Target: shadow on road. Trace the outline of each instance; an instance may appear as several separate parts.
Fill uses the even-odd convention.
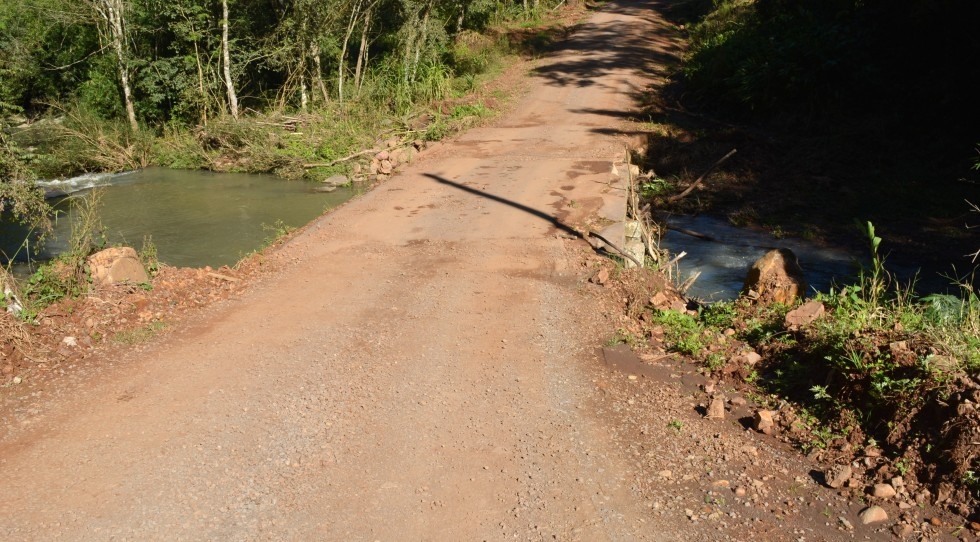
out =
[[[573,38],[555,45],[552,51],[553,61],[545,63],[535,70],[535,75],[546,79],[551,85],[584,87],[596,84],[597,79],[607,75],[625,72],[639,72],[660,79],[666,78],[673,66],[677,65],[683,50],[679,31],[671,27],[655,34],[648,32],[653,26],[648,19],[656,18],[659,2],[652,0],[623,0],[603,7],[601,11],[612,14],[627,14],[637,18],[631,22],[611,20],[587,23],[577,27]],[[635,87],[631,92],[638,100],[649,90]],[[616,81],[615,77],[606,80]]]
[[[553,216],[541,211],[511,200],[449,180],[434,174],[426,173],[422,175],[427,177],[441,184],[446,185],[477,196],[495,201],[522,211],[537,217],[552,224],[555,228],[570,235],[581,239],[585,239],[582,233],[563,223]]]

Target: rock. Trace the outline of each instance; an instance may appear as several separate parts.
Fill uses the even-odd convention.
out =
[[[386,146],[389,148],[395,148],[399,146],[401,142],[397,139],[396,138],[392,138],[386,141]]]
[[[789,312],[784,319],[784,326],[786,330],[794,331],[813,322],[825,314],[825,307],[821,301],[812,300],[805,303],[799,307]]]
[[[773,434],[775,431],[775,423],[773,417],[773,412],[768,410],[757,410],[754,415],[753,426],[759,432],[769,435]]]
[[[904,524],[895,525],[892,529],[892,531],[897,537],[902,538],[908,537],[912,534],[914,529],[912,525],[906,523]]]
[[[654,295],[650,300],[650,304],[655,308],[661,310],[675,310],[682,312],[686,310],[687,303],[683,296],[672,290],[662,290]]]
[[[722,397],[714,396],[710,402],[707,411],[707,418],[712,419],[725,419],[725,411],[724,400]]]
[[[393,167],[397,167],[399,164],[403,163],[403,156],[402,149],[398,148],[390,150],[388,160],[391,162]]]
[[[18,376],[17,376],[12,379],[12,383],[16,385],[21,383],[22,382],[22,378]]]
[[[375,159],[380,162],[380,161],[387,160],[390,158],[390,153],[386,150],[382,150],[375,155]]]
[[[424,150],[425,146],[425,141],[420,139],[415,139],[412,144],[414,148],[418,151]]]
[[[736,487],[734,491],[735,496],[741,498],[746,496],[747,492],[745,488],[743,487]]]
[[[851,465],[835,465],[827,470],[824,474],[825,482],[827,486],[834,489],[838,489],[844,486],[847,481],[851,479],[852,473]]]
[[[806,290],[806,281],[801,267],[795,254],[790,249],[774,249],[767,253],[754,263],[748,273],[743,286],[742,294],[762,304],[779,303],[788,305],[804,297]]]
[[[905,484],[904,485],[904,480],[902,476],[896,476],[891,479],[890,483],[894,488],[899,489],[903,488]]]
[[[369,163],[368,170],[369,175],[377,175],[380,168],[380,160],[376,158]]]
[[[345,175],[334,175],[322,181],[323,185],[335,187],[346,185],[350,183],[350,179]]]
[[[759,363],[762,359],[761,355],[754,351],[750,351],[743,355],[744,363],[749,366],[754,366]]]
[[[606,268],[602,268],[589,280],[596,284],[600,285],[604,285],[608,282],[610,277],[610,271]]]
[[[747,403],[746,399],[740,396],[736,396],[729,400],[729,402],[731,405],[736,407],[745,406]]]
[[[842,527],[848,530],[853,530],[853,526],[849,520],[842,516],[841,515],[838,519],[839,522]]]
[[[869,524],[882,522],[887,520],[888,516],[884,509],[875,505],[866,508],[859,513],[858,517],[862,524],[867,525]]]
[[[387,175],[392,173],[393,169],[393,165],[391,161],[386,159],[380,162],[379,171],[380,174],[385,174]]]
[[[917,505],[924,506],[930,503],[931,499],[931,493],[928,489],[924,488],[916,494],[914,499]]]
[[[70,347],[74,347],[78,345],[77,339],[75,337],[71,336],[67,336],[63,338],[62,343],[67,346]]]
[[[891,485],[882,483],[883,484],[875,484],[872,489],[872,495],[879,498],[888,499],[894,497],[897,493],[895,488]]]
[[[5,281],[6,274],[0,274],[0,299],[6,307],[6,312],[13,314],[18,314],[24,309],[12,285]]]
[[[87,261],[94,287],[123,283],[132,283],[136,284],[148,282],[149,278],[135,250],[130,247],[113,247],[101,251],[89,257]]]

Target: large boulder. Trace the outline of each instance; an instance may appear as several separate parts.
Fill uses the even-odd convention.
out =
[[[123,283],[132,283],[136,284],[148,282],[149,278],[135,250],[130,247],[113,247],[101,251],[89,257],[87,261],[94,287]]]
[[[754,299],[763,304],[780,303],[788,305],[805,296],[807,286],[803,271],[795,254],[790,249],[779,248],[770,251],[757,260],[749,271],[743,286],[742,295]]]

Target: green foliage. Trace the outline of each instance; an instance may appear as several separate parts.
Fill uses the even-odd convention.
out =
[[[99,216],[99,210],[101,194],[99,190],[93,190],[84,196],[73,196],[78,202],[69,240],[69,249],[54,260],[43,264],[22,284],[17,285],[25,309],[19,315],[23,320],[32,321],[46,307],[63,299],[77,297],[86,291],[88,279],[85,263],[88,256],[104,247],[106,243],[105,229]]]
[[[133,131],[124,119],[106,120],[97,113],[77,102],[56,108],[60,118],[34,124],[26,133],[41,150],[34,169],[46,177],[105,171],[114,172],[143,168],[149,165],[155,136],[151,131],[144,129]]]
[[[275,223],[271,224],[262,224],[262,230],[268,232],[272,235],[266,239],[266,243],[269,247],[275,244],[295,230],[296,229],[284,223],[281,219],[277,219]]]
[[[150,277],[155,276],[159,271],[161,264],[159,258],[158,250],[156,246],[153,242],[151,236],[145,236],[143,240],[141,248],[138,255],[140,260]]]
[[[696,318],[690,315],[673,310],[658,311],[654,321],[663,327],[665,340],[672,350],[681,353],[692,356],[698,356],[706,349],[707,345],[703,337],[704,327]]]
[[[27,226],[31,230],[43,234],[50,230],[50,210],[44,200],[44,193],[33,183],[33,174],[26,163],[29,159],[29,154],[19,148],[13,140],[7,137],[5,124],[0,120],[0,214],[10,213],[16,221]]]

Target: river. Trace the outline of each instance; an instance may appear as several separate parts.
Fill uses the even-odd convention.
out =
[[[151,240],[157,250],[160,261],[169,265],[193,267],[233,265],[244,256],[264,246],[283,226],[293,228],[304,225],[329,209],[349,200],[355,192],[350,188],[340,188],[330,193],[317,192],[314,185],[306,182],[289,181],[270,175],[224,173],[157,168],[119,174],[92,174],[65,180],[38,182],[50,194],[63,194],[49,200],[58,211],[55,230],[41,252],[30,256],[34,260],[47,260],[66,250],[79,198],[99,190],[99,214],[110,244],[121,244],[140,249],[145,239]],[[6,222],[0,229],[0,247],[7,256],[17,253],[16,261],[25,262],[27,251],[18,249],[26,233],[23,229]]]

